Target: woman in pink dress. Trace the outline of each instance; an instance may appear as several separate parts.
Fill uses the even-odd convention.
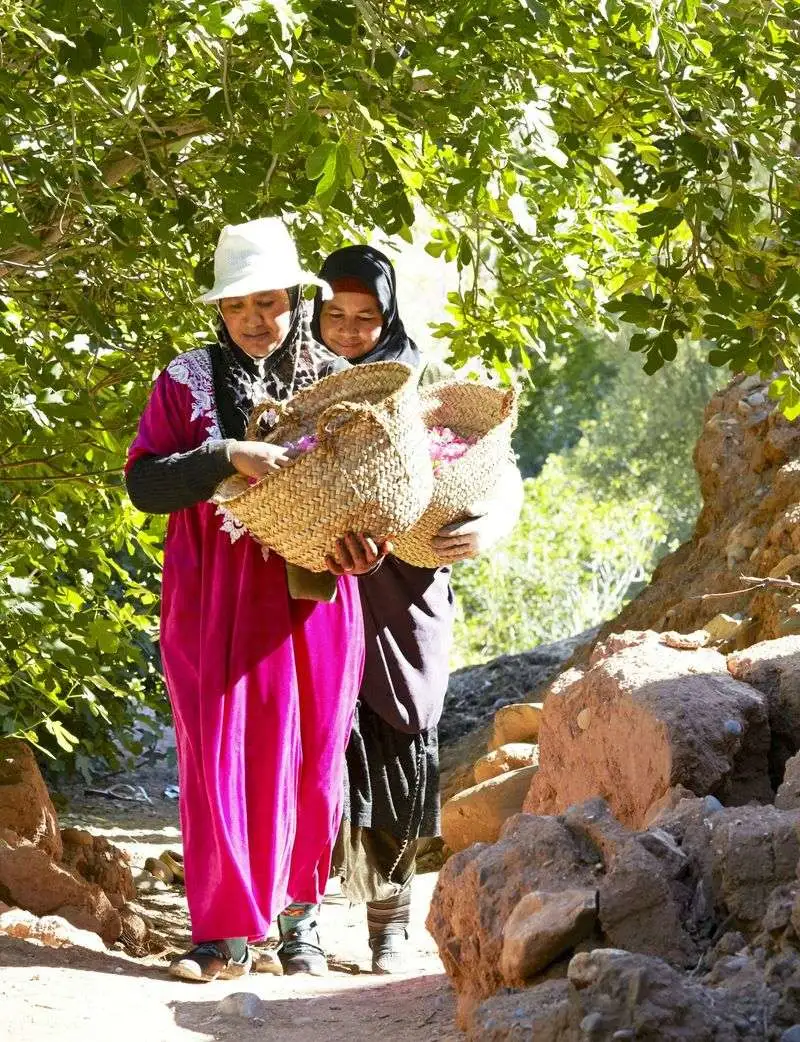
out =
[[[292,924],[307,923],[324,890],[340,818],[344,755],[362,672],[363,628],[355,576],[371,569],[386,551],[366,536],[347,534],[330,566],[346,573],[315,599],[292,599],[285,560],[256,541],[212,499],[218,485],[235,472],[258,479],[292,462],[282,447],[242,441],[252,407],[266,398],[281,400],[342,366],[337,357],[312,340],[302,301],[301,284],[320,281],[301,270],[293,243],[280,220],[265,219],[223,229],[215,256],[215,286],[202,300],[218,306],[218,342],[176,357],[157,378],[127,459],[126,478],[131,499],[141,510],[170,514],[165,544],[161,620],[161,657],[174,717],[179,765],[186,888],[195,948],[172,962],[171,972],[182,979],[203,980],[244,975],[252,965],[248,941],[262,940],[277,917],[284,947],[302,955],[303,941]]]

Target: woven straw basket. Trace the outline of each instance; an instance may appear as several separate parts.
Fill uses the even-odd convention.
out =
[[[502,473],[504,464],[514,459],[511,444],[511,436],[516,424],[516,396],[513,390],[503,390],[475,383],[442,382],[421,392],[426,426],[446,426],[462,437],[478,437],[478,441],[461,458],[439,465],[430,504],[418,522],[404,534],[400,534],[394,541],[394,555],[415,566],[433,568],[445,563],[437,556],[431,544],[433,538],[443,526],[469,517],[469,509],[472,504],[492,494]]]
[[[264,402],[253,414],[246,437],[286,445],[305,435],[317,435],[318,445],[287,467],[250,486],[239,476],[226,481],[214,498],[258,540],[291,562],[316,572],[325,570],[325,555],[334,551],[336,540],[348,531],[367,532],[380,539],[407,531],[419,518],[429,502],[433,485],[433,473],[413,370],[403,364],[389,362],[351,368],[328,377],[299,392],[287,403]],[[278,423],[265,433],[265,421],[273,423]]]

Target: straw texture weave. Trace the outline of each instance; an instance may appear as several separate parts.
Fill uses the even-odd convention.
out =
[[[289,562],[314,571],[325,571],[325,555],[334,551],[336,540],[348,531],[367,532],[379,539],[407,531],[419,518],[429,503],[433,485],[433,474],[413,369],[400,363],[388,362],[353,368],[332,375],[303,390],[285,404],[266,402],[254,411],[246,437],[286,445],[305,435],[316,435],[319,444],[287,467],[249,486],[240,477],[224,482],[214,498],[259,541],[278,552]]]
[[[416,524],[394,540],[394,553],[398,558],[416,566],[434,568],[444,563],[433,550],[432,539],[443,526],[468,518],[470,505],[491,495],[498,483],[504,464],[514,459],[510,438],[516,424],[516,395],[512,389],[503,390],[475,383],[457,382],[442,382],[420,392],[426,427],[446,426],[462,437],[477,437],[478,441],[458,459],[441,464],[435,477],[433,492],[429,505]]]

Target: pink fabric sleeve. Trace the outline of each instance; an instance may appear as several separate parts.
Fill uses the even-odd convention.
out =
[[[187,451],[198,447],[202,440],[198,435],[197,425],[190,421],[191,408],[190,393],[187,388],[172,379],[164,370],[157,379],[139,422],[137,434],[129,449],[125,467],[126,474],[136,459],[144,455],[164,456]]]

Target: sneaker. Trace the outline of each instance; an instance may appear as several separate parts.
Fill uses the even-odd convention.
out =
[[[231,956],[227,943],[223,940],[215,942],[203,942],[184,954],[173,959],[169,967],[169,974],[184,981],[201,982],[208,982],[218,979],[234,979],[245,975],[251,971],[252,956],[248,946],[243,961],[237,962]]]
[[[278,950],[278,956],[285,975],[308,974],[315,976],[327,975],[328,969],[327,959],[320,943],[318,924],[315,915],[311,914],[295,917],[283,914],[279,918],[279,929],[282,942]],[[289,926],[287,920],[291,922]]]
[[[369,942],[372,953],[372,973],[385,975],[405,973],[409,970],[408,933],[404,928],[390,927],[371,937]]]

